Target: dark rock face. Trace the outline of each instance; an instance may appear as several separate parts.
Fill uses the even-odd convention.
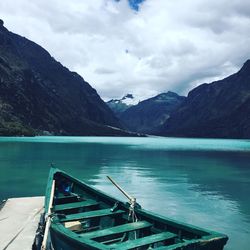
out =
[[[10,32],[3,26],[0,20],[0,135],[27,135],[40,134],[46,131],[53,134],[72,135],[114,135],[124,133],[119,130],[113,129],[109,126],[117,127],[121,127],[120,123],[106,104],[101,99],[95,90],[80,76],[76,73],[70,71],[54,59],[48,52],[38,45],[31,41],[25,38]]]
[[[136,105],[131,107],[121,114],[120,118],[123,123],[129,130],[138,132],[142,133],[155,134],[158,130],[160,126],[164,124],[169,117],[170,113],[180,106],[180,105],[185,99],[185,97],[180,96],[175,93],[171,92],[166,92],[168,93],[163,93],[158,95],[154,97],[143,101]]]
[[[248,60],[239,72],[219,81],[208,84],[203,84],[194,89],[189,93],[187,98],[178,109],[174,112],[161,129],[160,135],[172,136],[195,137],[207,137],[230,138],[250,138],[250,60]]]
[[[127,100],[133,100],[134,98],[132,94],[128,94],[126,95],[120,99],[112,99],[106,103],[115,114],[118,118],[119,118],[121,114],[133,105],[127,103]]]

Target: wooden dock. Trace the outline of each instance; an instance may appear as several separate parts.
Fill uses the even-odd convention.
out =
[[[0,234],[1,238],[0,243],[0,249],[5,250],[15,250],[19,249],[26,250],[31,250],[40,218],[40,215],[43,211],[44,201],[44,197],[26,197],[24,198],[14,198],[8,199],[3,207],[0,211]]]

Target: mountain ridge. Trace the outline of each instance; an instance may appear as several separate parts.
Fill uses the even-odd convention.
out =
[[[9,31],[3,25],[3,21],[0,21],[0,134],[5,135],[31,135],[47,133],[61,135],[126,135],[126,131],[112,129],[112,127],[122,128],[121,124],[95,90],[78,74],[69,70],[56,60],[44,49],[39,45],[27,39]]]
[[[119,100],[110,100],[115,104],[121,104],[120,108],[115,111],[113,106],[108,105],[101,99],[96,90],[79,75],[71,71],[53,58],[49,53],[39,45],[27,39],[9,31],[0,18],[0,135],[41,135],[45,134],[60,135],[113,135],[132,136],[138,133],[146,133],[166,136],[236,138],[250,138],[250,60],[247,60],[239,71],[221,80],[202,84],[191,90],[186,97],[180,96],[172,92],[162,93],[156,96],[140,102],[136,105],[131,105],[131,100],[135,98],[130,94]],[[124,127],[136,133],[131,133],[123,129]],[[111,111],[112,108],[116,115]]]
[[[109,107],[114,113],[118,118],[119,118],[122,112],[126,111],[126,110],[134,105],[138,104],[138,103],[135,99],[133,95],[134,94],[127,94],[122,97],[123,98],[117,99],[112,99],[106,102],[106,103]]]
[[[194,137],[199,137],[234,138],[250,138],[250,110],[248,106],[250,103],[250,60],[247,60],[239,71],[223,79],[209,83],[202,84],[190,91],[186,99],[179,108],[175,111],[161,128],[158,134],[163,136]]]
[[[169,91],[168,92],[159,94],[155,96],[148,99],[144,100],[133,106],[121,113],[120,118],[126,128],[132,131],[142,133],[151,133],[149,134],[155,133],[158,129],[168,118],[171,112],[172,112],[184,101],[185,97],[179,95],[173,92]]]

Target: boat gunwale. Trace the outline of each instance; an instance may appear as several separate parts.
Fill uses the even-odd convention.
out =
[[[215,239],[227,242],[228,236],[222,233],[219,233],[215,231],[211,230],[204,229],[187,223],[178,221],[141,208],[136,207],[135,210],[136,213],[142,216],[150,219],[154,221],[162,223],[188,232],[192,234],[196,234],[202,238],[196,239],[191,239],[183,243],[187,244],[192,244],[193,241],[202,243],[205,240],[211,240]],[[45,209],[46,213],[48,210],[48,203],[51,189],[51,185],[55,174],[59,173],[63,176],[80,185],[85,187],[91,193],[93,193],[104,200],[107,204],[109,202],[115,204],[117,201],[121,207],[127,211],[129,208],[129,204],[121,201],[97,189],[74,177],[59,169],[52,167],[49,174],[48,183],[46,188]],[[79,236],[73,232],[65,228],[67,230],[61,230],[64,228],[62,224],[58,227],[59,220],[54,221],[52,220],[51,226],[58,232],[71,239],[79,241]],[[80,241],[83,243],[89,244],[83,240]],[[104,248],[102,249],[107,249],[103,243]],[[69,235],[69,231],[71,232]]]

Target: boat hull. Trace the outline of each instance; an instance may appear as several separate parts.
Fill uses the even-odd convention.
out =
[[[50,243],[53,250],[67,250],[98,249],[102,250],[109,249],[134,249],[141,250],[146,249],[171,250],[222,250],[228,239],[226,235],[197,227],[161,216],[145,210],[138,205],[131,208],[131,204],[121,202],[116,199],[57,169],[51,168],[46,192],[45,207],[46,214],[50,211],[51,215],[50,234]],[[52,192],[52,183],[55,183],[55,191]],[[49,204],[52,199],[54,204],[51,209]],[[131,218],[131,212],[136,216]]]

